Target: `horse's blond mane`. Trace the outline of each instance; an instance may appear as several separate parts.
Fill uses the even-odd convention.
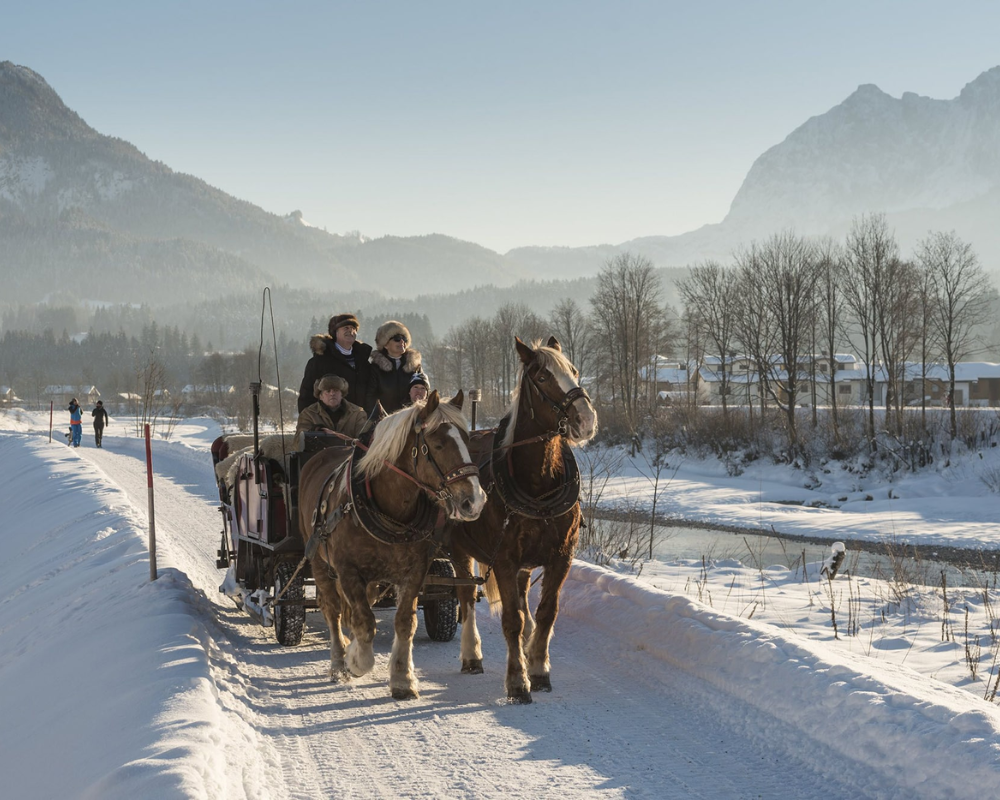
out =
[[[385,469],[386,462],[394,463],[404,451],[408,437],[427,401],[419,401],[412,406],[402,409],[389,415],[379,422],[375,429],[373,441],[368,451],[358,462],[357,467],[362,475],[372,479]],[[460,409],[442,400],[438,406],[427,418],[424,422],[426,432],[430,433],[442,424],[449,423],[468,432],[468,424]]]
[[[576,368],[562,352],[546,346],[541,346],[541,340],[536,340],[531,345],[535,353],[540,366],[553,372],[562,372],[572,376]],[[514,443],[514,433],[517,423],[519,404],[519,398],[525,364],[522,364],[517,376],[516,387],[512,393],[511,404],[507,413],[511,416],[501,446],[508,447]]]

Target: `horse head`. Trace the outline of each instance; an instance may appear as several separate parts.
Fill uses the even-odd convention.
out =
[[[433,390],[422,405],[418,403],[412,430],[414,441],[412,448],[413,469],[417,480],[433,489],[432,496],[445,507],[449,518],[460,521],[470,521],[478,518],[486,501],[486,495],[480,484],[478,469],[470,457],[468,426],[461,411],[465,396],[461,390],[449,401],[442,404],[438,391]]]
[[[582,444],[593,438],[597,430],[597,414],[586,391],[579,385],[579,372],[563,353],[558,340],[551,336],[546,345],[531,347],[515,336],[515,346],[522,364],[522,381],[518,393],[534,419],[547,430],[556,431],[563,435],[573,444]]]

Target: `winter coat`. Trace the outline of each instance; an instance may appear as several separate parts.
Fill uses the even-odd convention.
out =
[[[71,416],[70,421],[70,425],[80,425],[82,422],[82,412],[80,406],[75,403],[71,403],[68,407]]]
[[[307,362],[299,392],[298,405],[299,413],[316,401],[314,394],[314,383],[327,374],[338,375],[347,381],[349,387],[344,399],[368,411],[374,406],[368,395],[370,382],[371,367],[369,361],[372,350],[370,345],[356,341],[352,348],[355,365],[352,369],[346,358],[335,346],[335,339],[327,334],[316,334],[310,338],[310,347],[314,355]]]
[[[92,410],[93,424],[95,428],[102,428],[107,424],[109,424],[109,417],[105,408],[103,406],[99,407],[96,407]]]
[[[371,357],[371,380],[369,392],[372,404],[379,400],[387,413],[397,411],[409,402],[409,391],[411,379],[414,373],[421,370],[422,360],[420,352],[409,348],[403,353],[398,366],[384,348],[373,353]]]
[[[337,409],[331,409],[320,401],[316,401],[301,412],[298,419],[293,446],[296,450],[301,450],[303,446],[303,440],[302,433],[327,429],[353,437],[358,436],[367,420],[367,416],[362,408],[343,399]]]

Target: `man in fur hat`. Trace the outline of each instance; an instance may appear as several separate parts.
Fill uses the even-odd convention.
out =
[[[359,324],[354,314],[339,314],[330,318],[328,325],[328,334],[315,334],[310,339],[310,347],[313,353],[305,368],[298,400],[298,409],[300,413],[315,401],[313,394],[315,382],[324,376],[329,374],[341,376],[350,387],[345,399],[369,412],[374,405],[374,400],[368,396],[371,368],[369,361],[372,351],[371,346],[359,341],[357,337]]]
[[[371,356],[371,374],[369,396],[373,402],[379,401],[388,414],[401,409],[409,400],[409,389],[412,376],[421,370],[422,361],[420,352],[410,348],[411,340],[410,333],[404,324],[396,320],[389,320],[379,327],[376,334],[376,349]]]
[[[318,431],[326,433],[340,433],[353,438],[358,436],[367,421],[367,416],[362,408],[344,399],[349,387],[346,381],[338,375],[329,374],[315,382],[314,389],[315,402],[300,413],[292,446],[297,450],[301,450],[304,444],[302,433],[312,431]]]

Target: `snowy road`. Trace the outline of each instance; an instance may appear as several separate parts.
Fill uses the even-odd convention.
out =
[[[1000,717],[995,708],[962,691],[890,665],[874,665],[769,625],[728,615],[686,598],[580,562],[571,571],[552,647],[554,692],[536,694],[532,706],[506,705],[501,682],[505,649],[498,623],[479,606],[486,675],[461,675],[457,643],[433,643],[419,632],[413,655],[423,690],[419,701],[391,701],[386,683],[391,610],[380,611],[374,673],[343,686],[327,682],[328,636],[319,613],[310,613],[302,645],[284,649],[217,592],[223,573],[214,567],[221,525],[205,427],[183,441],[153,443],[159,580],[149,585],[144,551],[147,493],[142,441],[124,437],[106,438],[108,449],[67,449],[36,434],[0,435],[0,462],[13,468],[0,484],[4,523],[0,538],[0,714],[0,769],[19,796],[254,798],[383,797],[469,798],[608,797],[647,798],[966,798],[991,796],[1000,779]],[[60,772],[47,769],[49,748],[63,753]]]
[[[269,766],[270,792],[279,797],[470,797],[617,796],[658,798],[859,797],[882,782],[859,765],[831,762],[829,750],[804,738],[801,731],[764,716],[759,710],[722,695],[716,688],[567,615],[559,622],[552,648],[555,692],[537,695],[529,708],[503,703],[502,674],[504,643],[496,620],[484,619],[485,676],[460,675],[457,643],[436,643],[419,634],[414,653],[423,691],[418,701],[400,704],[387,697],[387,655],[391,645],[390,610],[381,611],[375,672],[346,686],[333,686],[326,680],[327,632],[319,613],[310,613],[303,645],[285,649],[275,643],[270,630],[255,626],[216,591],[223,574],[213,567],[221,523],[208,453],[158,443],[155,452],[157,537],[160,564],[186,573],[200,597],[212,643],[213,673],[222,705],[257,732],[259,754]],[[146,478],[140,442],[123,439],[114,451],[82,448],[77,452],[123,490],[138,510],[146,508]],[[233,751],[226,758],[237,765],[253,754]]]

